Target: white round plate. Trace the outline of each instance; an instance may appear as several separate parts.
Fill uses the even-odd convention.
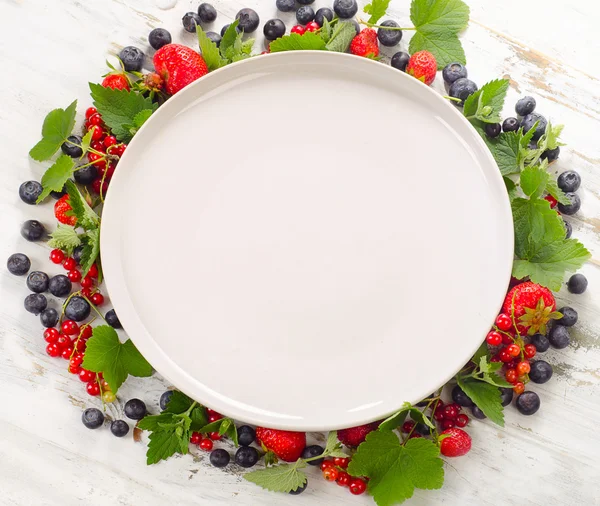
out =
[[[296,430],[325,430],[352,426],[383,418],[407,401],[416,403],[452,377],[478,348],[498,312],[508,284],[513,254],[512,218],[505,187],[493,159],[479,136],[455,108],[421,82],[384,64],[344,54],[321,52],[289,52],[256,57],[215,71],[177,94],[156,112],[131,143],[112,180],[104,210],[101,237],[102,260],[110,297],[129,336],[156,370],[189,396],[235,419],[268,427]]]

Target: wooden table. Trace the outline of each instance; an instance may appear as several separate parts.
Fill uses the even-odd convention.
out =
[[[446,463],[446,483],[441,491],[418,492],[410,505],[581,505],[600,504],[600,342],[597,337],[600,326],[600,172],[600,81],[598,24],[600,4],[591,0],[560,4],[543,0],[471,0],[471,23],[462,38],[468,59],[469,74],[478,84],[503,76],[512,80],[506,114],[521,94],[535,95],[539,111],[557,123],[565,123],[564,139],[568,144],[554,170],[576,169],[583,175],[582,210],[570,219],[576,236],[593,252],[593,259],[583,270],[591,285],[582,297],[560,291],[560,302],[574,305],[580,316],[570,348],[545,354],[556,370],[553,380],[535,388],[542,400],[542,410],[533,417],[521,417],[514,408],[507,409],[507,425],[503,430],[487,422],[474,421],[469,427],[474,446],[469,456]],[[203,451],[147,468],[144,461],[145,445],[115,438],[108,430],[91,432],[80,423],[81,408],[99,403],[86,394],[82,384],[66,372],[66,362],[46,356],[39,321],[24,311],[22,302],[27,293],[23,278],[17,278],[1,268],[0,277],[0,503],[45,505],[86,503],[107,505],[202,504],[372,504],[367,496],[356,498],[341,488],[323,481],[313,469],[309,490],[297,497],[268,493],[244,481],[233,465],[222,471],[210,466]],[[125,45],[134,44],[150,52],[146,37],[151,28],[163,25],[172,32],[175,41],[195,46],[193,36],[182,31],[180,17],[201,3],[179,0],[174,8],[162,10],[150,0],[58,0],[52,1],[0,0],[0,50],[3,78],[0,88],[0,151],[3,156],[0,183],[0,259],[20,250],[31,256],[33,267],[57,274],[61,268],[49,265],[47,245],[26,242],[19,235],[20,222],[34,217],[53,228],[52,200],[35,208],[21,202],[16,191],[21,181],[40,178],[44,167],[28,159],[27,152],[38,139],[43,118],[48,111],[78,98],[80,114],[90,103],[87,80],[98,82],[105,71],[104,59]],[[278,16],[273,0],[215,0],[218,13],[217,30],[245,6],[256,8],[263,20]],[[153,411],[166,384],[158,377],[128,381],[120,398],[141,397]],[[404,27],[408,24],[409,0],[393,0],[391,13]],[[119,417],[121,403],[109,411]],[[281,16],[290,28],[292,15]],[[262,51],[262,35],[254,48]],[[440,76],[434,86],[442,91]]]

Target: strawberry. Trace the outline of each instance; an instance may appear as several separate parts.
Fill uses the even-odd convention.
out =
[[[156,72],[164,79],[167,93],[173,95],[194,81],[208,73],[208,69],[204,60],[199,54],[189,47],[177,44],[167,44],[158,50],[155,54],[153,60]]]
[[[260,443],[268,450],[272,451],[279,458],[288,462],[294,462],[300,457],[306,445],[306,434],[302,432],[296,432],[256,427],[256,440]]]
[[[352,40],[350,46],[350,52],[355,55],[365,57],[373,58],[379,56],[379,49],[376,31],[371,28],[365,28],[357,35]]]
[[[105,76],[102,82],[102,86],[105,87],[120,90],[130,90],[130,84],[128,79],[125,74],[121,73],[113,73]]]
[[[368,424],[340,430],[337,431],[338,440],[348,447],[357,447],[362,443],[370,432],[377,429],[379,425],[379,422],[373,422]]]
[[[436,78],[437,64],[435,57],[429,51],[420,51],[413,54],[410,59],[406,68],[406,72],[410,75],[425,83],[427,85],[431,85]]]
[[[69,195],[63,195],[55,204],[54,209],[55,217],[60,223],[68,225],[75,226],[77,222],[77,218],[71,215],[67,215],[68,212],[72,210],[69,200]]]
[[[510,316],[517,322],[518,329],[520,333],[525,333],[532,335],[539,333],[545,334],[547,323],[552,319],[558,319],[562,316],[561,313],[555,311],[556,307],[556,303],[552,292],[548,289],[530,281],[515,285],[508,293],[503,304],[502,312]]]
[[[447,436],[442,439],[440,446],[440,450],[443,455],[447,457],[458,457],[467,454],[471,448],[471,437],[463,430],[459,428],[451,428],[443,431],[441,435]]]

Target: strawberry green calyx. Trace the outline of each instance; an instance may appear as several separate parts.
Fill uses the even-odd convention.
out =
[[[543,298],[540,298],[535,308],[524,308],[525,312],[526,313],[519,318],[519,325],[527,329],[527,335],[531,336],[537,333],[546,334],[547,328],[547,323],[551,320],[556,320],[562,318],[563,314],[555,310],[555,304],[552,306],[546,306]]]

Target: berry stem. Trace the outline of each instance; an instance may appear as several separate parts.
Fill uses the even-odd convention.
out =
[[[463,101],[462,100],[458,98],[452,97],[447,95],[442,97],[444,98],[451,101],[459,103]]]
[[[94,304],[84,295],[79,292],[77,292],[80,296],[84,298],[90,305],[93,310],[102,318],[107,325],[108,323],[105,318],[98,310]]]

